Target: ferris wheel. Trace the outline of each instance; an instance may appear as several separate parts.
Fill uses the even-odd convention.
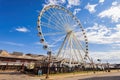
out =
[[[72,66],[73,62],[75,64],[82,63],[83,63],[89,58],[88,55],[88,40],[86,34],[86,33],[77,17],[74,15],[68,10],[61,6],[55,5],[51,5],[44,7],[40,13],[38,17],[37,25],[38,31],[40,38],[40,43],[44,44],[43,45],[43,50],[44,48],[47,52],[49,54],[53,53],[58,59],[63,59],[65,60],[64,64],[69,64],[69,66]]]

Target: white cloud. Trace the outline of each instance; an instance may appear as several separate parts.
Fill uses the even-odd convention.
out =
[[[99,3],[103,3],[105,1],[103,0],[99,0]]]
[[[75,15],[82,9],[78,8],[76,10],[75,8],[73,14]]]
[[[64,3],[66,1],[64,0],[48,0],[49,4],[53,4],[51,5],[55,4]]]
[[[40,10],[36,10],[37,13],[40,13]]]
[[[114,6],[118,4],[118,2],[114,1],[116,2],[112,2],[113,7]]]
[[[107,27],[103,25],[98,25],[96,22],[93,27],[90,27],[86,28],[87,33],[89,42],[91,43],[100,44],[120,44],[120,36],[119,38],[120,34],[120,24],[117,24],[116,27],[110,28]]]
[[[39,42],[35,42],[34,44],[39,45],[43,45]]]
[[[116,44],[112,44],[111,47],[112,49],[116,50],[120,50],[120,43]]]
[[[11,45],[16,46],[24,46],[24,44],[12,42],[5,41],[7,42],[3,41],[1,41],[0,43]]]
[[[66,3],[66,0],[47,0],[45,5],[43,6],[53,5],[57,5]],[[72,6],[76,6],[80,5],[80,0],[67,0],[68,3],[67,8],[70,8]]]
[[[113,23],[114,22],[119,22],[120,16],[120,4],[116,5],[116,3],[114,3],[109,9],[105,10],[98,14],[99,17],[102,18],[106,17],[111,19]]]
[[[76,6],[80,5],[80,0],[68,0],[68,3],[67,8],[70,8],[72,6]]]
[[[29,30],[25,27],[19,27],[15,29],[16,31],[21,32],[29,32]]]
[[[95,51],[96,52],[90,52],[90,56],[94,58],[93,59],[96,63],[97,61],[97,59],[101,59],[103,63],[104,62],[108,62],[107,61],[111,63],[120,63],[120,36],[119,38],[120,34],[120,24],[118,24],[115,26],[111,28],[112,27],[106,27],[106,26],[95,23],[93,26],[94,27],[90,27],[86,28],[88,39],[89,43],[92,43],[96,45],[99,44],[109,44],[109,47],[111,47],[111,49],[106,51],[107,52],[103,51],[99,52]]]
[[[89,9],[87,10],[91,13],[94,13],[96,11],[95,8],[97,5],[97,4],[92,5],[88,3],[86,7],[85,5],[85,9]]]
[[[120,63],[120,51],[110,51],[106,52],[90,52],[90,56],[92,57],[95,62],[97,62],[97,59],[101,59],[101,62],[104,63],[108,62],[113,63]]]
[[[44,5],[43,3],[44,7],[51,5],[62,5],[66,3],[67,1],[68,3],[67,4],[67,8],[71,8],[73,6],[79,6],[80,4],[80,0],[45,0],[45,4]],[[75,15],[82,9],[78,8],[76,10],[75,8],[73,14]],[[38,9],[37,12],[39,12]]]
[[[49,47],[55,47],[57,45],[52,44],[50,45],[47,43]],[[35,42],[36,45],[43,45],[43,44],[39,42]]]
[[[118,24],[116,25],[119,30],[120,30],[120,24]]]
[[[44,6],[45,7],[51,5],[56,5],[63,4],[67,1],[65,0],[46,0],[48,1],[45,0],[46,5],[45,3]]]

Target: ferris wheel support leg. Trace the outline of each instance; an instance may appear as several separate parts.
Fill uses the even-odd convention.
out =
[[[64,45],[68,37],[68,34],[67,34],[60,48],[58,52],[57,57],[59,56]]]
[[[69,65],[71,69],[72,65],[72,42],[71,38],[69,38],[70,40],[70,52],[71,56],[70,54],[70,60]]]
[[[81,46],[78,41],[74,34],[73,35],[74,38],[73,38],[76,43],[77,47],[77,51],[78,51],[83,62],[84,62],[83,58],[80,51],[79,50],[79,44]]]

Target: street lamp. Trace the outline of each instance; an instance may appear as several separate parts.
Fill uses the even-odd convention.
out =
[[[97,59],[97,61],[101,62],[101,59]]]

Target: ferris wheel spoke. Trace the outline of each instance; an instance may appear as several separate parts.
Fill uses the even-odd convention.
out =
[[[56,26],[62,26],[57,22],[57,24],[55,24],[56,22],[53,23],[52,21],[52,23]],[[43,16],[43,18],[48,19],[50,18],[48,18],[45,16]],[[57,27],[57,28],[62,29],[61,27]],[[49,25],[51,25],[46,23],[47,25],[45,26]],[[48,20],[50,21],[52,20]]]
[[[70,23],[70,25],[73,21],[72,22],[69,15],[65,18],[67,19],[67,23]]]
[[[72,24],[74,24],[73,27],[73,31],[75,31],[77,33],[78,28],[81,28],[77,26],[79,25],[75,22]]]
[[[44,36],[52,36],[64,34],[64,32],[55,32],[51,33],[45,33]]]
[[[60,19],[59,17],[58,19],[59,13],[60,12],[56,13],[58,12],[53,10],[55,9],[50,9],[48,13],[52,16],[53,20],[59,21],[59,24],[63,24],[61,23],[62,21]]]
[[[74,30],[74,24],[73,26],[74,22],[70,17],[69,19],[68,17],[67,22],[69,24],[70,30],[71,28],[73,32]]]
[[[76,40],[75,38],[74,40],[74,33],[73,36],[73,41],[76,46],[77,50],[78,53],[81,58],[82,62],[83,61],[83,57],[81,51],[79,50],[81,50],[77,41]]]
[[[59,19],[54,19],[52,22],[56,23],[53,25],[56,25],[58,28],[63,30],[63,25],[60,20],[61,19],[57,20]],[[55,16],[55,15],[54,14],[54,16]],[[51,16],[51,18],[52,18],[52,17]]]
[[[86,53],[82,46],[80,45],[78,41],[76,41],[77,44],[79,49],[85,53]]]
[[[68,14],[67,18],[66,18],[68,23],[71,23],[71,19],[69,15]],[[73,22],[73,21],[72,20],[72,22]]]
[[[76,54],[76,56],[79,62],[80,61],[82,60],[79,60],[83,58],[80,52],[81,51],[77,51],[79,50],[77,43],[73,40],[73,45],[74,43],[73,47],[74,46],[76,50],[74,51]]]
[[[65,25],[65,22],[66,24],[64,17],[63,19],[63,14],[59,14],[61,22],[62,22],[63,26]]]
[[[67,25],[69,23],[68,19],[68,15],[65,16],[66,21]]]
[[[72,45],[73,43],[72,47],[74,54],[73,52],[74,56],[74,59],[78,59],[76,61],[80,62],[79,61],[79,59],[75,50],[76,50],[75,46],[74,45],[74,41],[72,41]]]
[[[42,27],[43,26],[51,29],[54,30],[63,31],[57,27],[56,26],[56,25],[52,24],[48,24],[44,22],[41,22]],[[58,26],[59,25],[57,25],[57,26]]]
[[[73,23],[73,18],[69,15],[67,18],[69,22],[69,23]]]
[[[66,23],[71,25],[73,23],[72,19],[71,21],[69,17],[68,19],[68,15],[65,15],[63,16],[65,20],[65,24]]]
[[[56,10],[52,10],[56,13],[57,16],[56,17],[60,22],[60,23],[64,25],[65,22],[64,21],[63,17],[60,15],[64,15],[64,16],[67,14],[62,14],[64,13],[57,11],[59,10],[54,11]]]
[[[63,24],[62,24],[57,20],[59,19],[54,19],[52,16],[50,19],[49,17],[49,22],[53,24],[58,28],[63,30]],[[53,16],[55,16],[54,14]],[[57,16],[57,15],[56,14],[56,16]],[[54,20],[51,20],[52,19]]]
[[[57,22],[53,21],[49,22],[55,26],[53,27],[55,27],[60,30],[63,31],[62,25],[61,25]]]
[[[81,41],[78,41],[78,40],[74,34],[73,35],[74,38],[73,38],[79,45],[81,49],[85,52],[86,52],[82,46],[83,45],[79,42]]]
[[[61,28],[62,26],[61,25],[58,21],[58,20],[55,19],[57,18],[53,16],[55,16],[55,15],[52,11],[51,13],[47,12],[49,13],[51,17],[50,17],[46,15],[41,16],[44,17],[47,21],[49,18],[49,22],[52,22],[53,21],[55,23],[54,25],[58,26],[59,29],[63,29]],[[52,21],[50,20],[52,19]],[[55,21],[53,20],[55,20],[57,21]],[[59,27],[60,25],[61,27]],[[56,25],[56,23],[57,23],[57,24]]]
[[[52,8],[53,11],[56,15],[55,19],[56,18],[59,22],[60,24],[64,25],[63,21],[60,15],[61,14],[63,13],[57,11],[56,9],[56,11],[53,9]]]
[[[45,13],[41,16],[47,20],[47,18],[48,20],[50,16],[48,15],[47,14],[47,13]]]
[[[67,23],[65,17],[65,15],[61,14],[60,13],[61,19],[62,19],[64,24],[66,24]]]
[[[83,63],[83,60],[84,62],[83,57],[80,50],[78,43],[76,43],[77,53],[78,51],[78,56],[80,56],[80,58],[82,61]]]
[[[61,15],[61,12],[57,10],[53,9],[52,10],[55,14],[56,17],[55,18],[60,21],[61,25],[62,23],[61,19],[59,15],[60,13]]]
[[[70,23],[68,17],[68,15],[66,15],[65,18],[66,19],[66,23]]]
[[[51,22],[52,23],[55,25],[57,28],[59,28],[59,29],[63,29],[60,27],[61,25],[60,23],[59,24],[57,20],[55,21],[54,20],[51,21],[52,16],[51,18],[45,16],[43,16],[44,19],[49,19],[49,23]],[[54,22],[54,23],[53,22]],[[46,24],[47,24],[47,23]],[[57,24],[56,23],[57,23]],[[50,24],[49,25],[50,25]]]
[[[53,30],[56,30],[61,31],[59,29],[55,28],[54,29],[54,25],[46,24],[48,23],[41,22],[40,26],[41,25],[45,27],[49,28]]]
[[[51,44],[54,45],[62,40],[64,40],[62,39],[66,37],[64,36],[62,36],[59,38],[55,41],[53,41],[55,42]]]
[[[64,24],[68,23],[67,21],[66,17],[67,15],[60,13],[54,10],[52,11],[57,14],[56,15],[57,21],[58,19],[60,24],[61,22],[63,28]],[[68,22],[70,23],[73,22],[72,20],[71,22]],[[58,13],[59,13],[59,14],[58,15]]]
[[[61,14],[58,16],[60,16],[62,21],[63,21],[63,24],[67,24],[66,23],[64,18],[66,17],[62,17],[65,15]]]
[[[53,13],[51,10],[50,8],[47,12],[50,16],[53,15],[54,11]]]
[[[73,38],[75,43],[76,43],[77,49],[82,59],[84,58],[82,56],[80,50],[84,51],[84,53],[85,53],[84,49],[82,47],[79,43],[77,39],[75,37]],[[74,34],[73,35],[74,37]]]

